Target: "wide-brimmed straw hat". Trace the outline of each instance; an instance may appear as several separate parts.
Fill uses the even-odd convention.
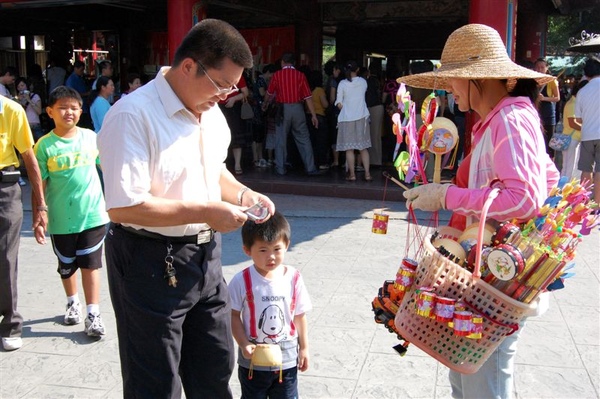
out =
[[[505,47],[497,31],[488,26],[480,24],[470,24],[457,29],[448,37],[443,50],[441,60],[441,66],[435,71],[405,76],[396,79],[400,83],[404,83],[412,87],[451,90],[448,78],[469,79],[508,79],[507,87],[510,92],[518,79],[535,79],[540,86],[554,80],[553,76],[542,74],[518,65],[509,58]]]

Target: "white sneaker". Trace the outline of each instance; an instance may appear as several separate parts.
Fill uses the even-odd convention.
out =
[[[78,324],[82,322],[81,303],[71,303],[73,304],[68,304],[66,308],[66,312],[64,318],[64,323],[67,325],[73,325]]]
[[[5,351],[11,351],[16,350],[22,347],[22,338],[20,337],[3,337],[2,340],[2,344]]]
[[[88,336],[93,337],[97,337],[105,335],[105,331],[101,316],[99,315],[94,315],[90,313],[85,320],[85,327],[84,331]]]

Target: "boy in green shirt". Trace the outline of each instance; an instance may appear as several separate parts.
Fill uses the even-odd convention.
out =
[[[81,269],[82,281],[87,307],[84,332],[90,337],[99,337],[105,333],[99,310],[99,291],[100,281],[99,270],[102,266],[101,258],[106,224],[109,220],[96,167],[99,161],[95,134],[92,130],[76,127],[82,112],[82,100],[78,92],[66,86],[60,86],[51,92],[48,101],[47,113],[53,120],[56,127],[37,142],[34,151],[39,164],[48,208],[48,232],[52,240],[53,249],[58,259],[58,269],[67,298],[67,308],[63,323],[68,325],[79,324],[82,320],[81,305],[79,301],[76,274],[77,269]],[[36,228],[35,235],[39,242],[45,243],[43,229]]]

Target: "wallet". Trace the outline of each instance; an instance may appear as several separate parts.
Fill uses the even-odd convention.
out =
[[[13,183],[18,182],[21,175],[20,171],[16,170],[9,171],[7,170],[3,170],[1,171],[0,172],[0,181],[3,183]]]

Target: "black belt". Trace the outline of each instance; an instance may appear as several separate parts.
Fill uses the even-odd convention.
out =
[[[152,239],[162,241],[174,243],[193,244],[199,245],[211,242],[214,236],[215,231],[213,229],[201,230],[197,235],[181,236],[167,236],[157,233],[141,229],[140,230],[119,224],[116,224],[116,227],[120,228],[130,233]]]

